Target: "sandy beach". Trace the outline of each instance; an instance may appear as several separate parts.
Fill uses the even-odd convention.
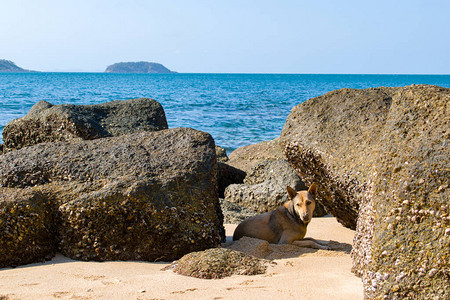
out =
[[[27,265],[15,268],[0,269],[0,299],[169,299],[249,299],[322,299],[363,299],[363,288],[361,280],[351,272],[351,259],[348,252],[340,251],[310,250],[303,254],[291,255],[287,253],[284,258],[274,260],[275,264],[269,265],[266,274],[251,276],[236,275],[222,279],[213,280],[199,279],[176,274],[170,270],[160,271],[170,263],[128,262],[117,261],[111,262],[86,262],[76,261],[60,255],[47,262]],[[354,232],[342,226],[331,216],[321,218],[314,218],[308,228],[307,236],[322,240],[332,240],[342,244],[351,244]],[[227,239],[230,240],[236,225],[226,224]]]

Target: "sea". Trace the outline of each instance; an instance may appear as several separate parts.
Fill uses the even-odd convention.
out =
[[[6,124],[12,120],[24,116],[37,101],[44,100],[54,104],[68,104],[87,105],[119,100],[147,97],[157,100],[164,108],[169,127],[188,127],[210,133],[217,144],[225,148],[228,154],[239,147],[273,139],[279,136],[288,115],[293,107],[311,98],[322,95],[330,91],[343,88],[353,88],[360,89],[384,86],[404,86],[414,84],[429,84],[450,88],[450,75],[352,75],[330,74],[141,74],[81,73],[41,73],[0,73],[0,134]]]

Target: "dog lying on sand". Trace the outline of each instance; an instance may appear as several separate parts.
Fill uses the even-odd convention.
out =
[[[233,234],[233,242],[244,236],[265,240],[273,244],[294,244],[300,246],[321,249],[329,249],[327,244],[323,242],[319,242],[311,238],[304,239],[308,225],[312,218],[315,207],[315,197],[317,194],[317,186],[314,182],[307,191],[301,191],[297,192],[287,185],[287,192],[290,200],[273,211],[264,213],[247,219],[238,225]]]

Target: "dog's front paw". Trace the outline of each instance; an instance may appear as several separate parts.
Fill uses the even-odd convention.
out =
[[[320,245],[328,247],[330,243],[329,241],[322,241],[316,240],[316,244],[317,243]]]
[[[317,243],[317,248],[319,249],[326,250],[330,250],[332,249],[328,246],[330,245],[325,245],[322,243],[318,244],[320,243]]]

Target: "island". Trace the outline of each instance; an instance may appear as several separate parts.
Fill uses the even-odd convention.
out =
[[[152,62],[146,62],[143,61],[139,62],[124,62],[116,63],[107,67],[105,71],[107,73],[148,73],[161,74],[165,74],[178,73],[173,71],[172,71],[167,68],[161,64]]]
[[[0,59],[0,72],[34,72],[36,71],[27,70],[19,67],[13,62],[9,60],[4,59]]]

